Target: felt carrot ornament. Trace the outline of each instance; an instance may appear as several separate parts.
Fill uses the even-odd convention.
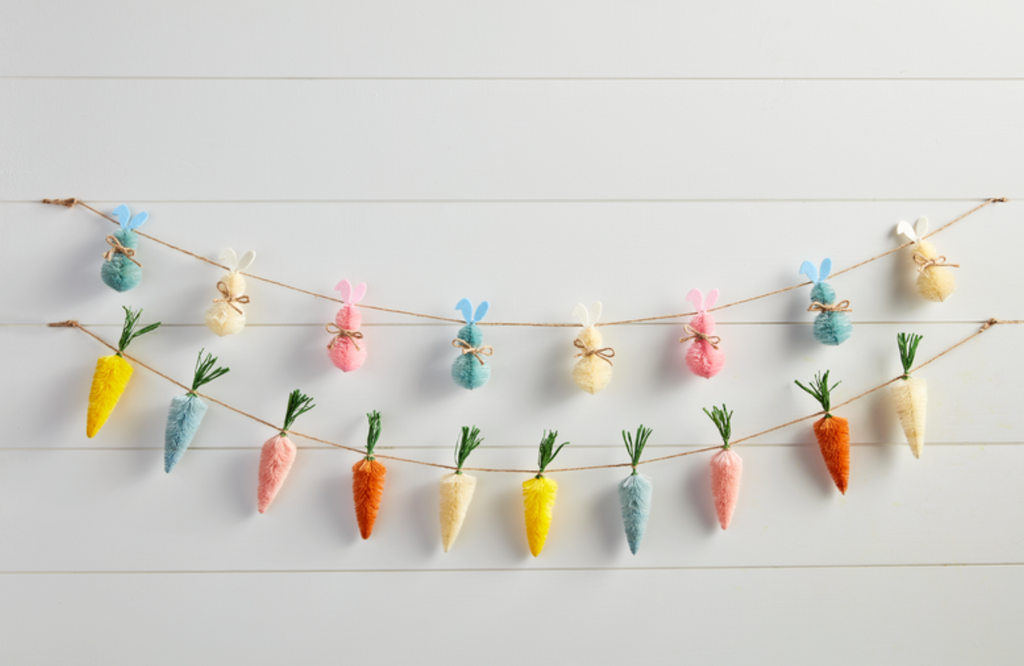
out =
[[[220,261],[230,270],[215,284],[222,297],[214,299],[204,318],[208,328],[219,336],[233,335],[243,330],[246,322],[245,313],[241,306],[250,302],[250,297],[245,295],[246,287],[245,277],[240,273],[252,264],[255,258],[255,251],[248,251],[239,261],[233,248],[227,248],[220,254]]]
[[[476,478],[463,472],[462,468],[467,458],[482,442],[479,427],[462,427],[461,436],[457,442],[455,451],[456,471],[443,477],[440,484],[440,521],[443,551],[447,553],[459,534],[475,490]]]
[[[599,301],[593,305],[592,315],[582,303],[576,305],[572,312],[584,328],[577,336],[573,343],[574,347],[580,351],[574,356],[579,359],[575,364],[572,374],[575,384],[592,395],[606,387],[612,378],[612,359],[616,354],[610,346],[602,348],[603,342],[602,336],[596,326],[602,312],[602,305]]]
[[[956,280],[949,268],[960,265],[947,263],[947,258],[938,254],[934,245],[924,239],[928,229],[928,221],[926,217],[920,217],[913,228],[907,221],[901,221],[897,226],[897,233],[907,237],[913,244],[908,249],[910,256],[918,271],[916,285],[921,296],[928,300],[939,302],[944,301],[956,290]]]
[[[622,436],[632,464],[632,473],[619,484],[618,492],[622,516],[627,540],[631,553],[636,555],[644,535],[649,516],[653,487],[650,478],[637,472],[637,466],[653,429],[639,425],[635,437],[630,433],[622,430]]]
[[[908,442],[915,458],[920,458],[923,449],[925,433],[927,402],[927,380],[910,376],[918,346],[923,336],[915,334],[899,333],[897,339],[903,370],[903,376],[891,386],[891,392],[897,414]]]
[[[140,283],[142,274],[142,265],[135,257],[139,237],[133,230],[142,226],[148,218],[148,213],[142,211],[132,218],[128,206],[120,205],[112,213],[118,219],[119,229],[105,239],[110,248],[103,255],[105,260],[101,267],[101,278],[106,285],[119,292],[125,292],[134,288]]]
[[[823,407],[824,416],[812,425],[824,460],[831,476],[838,489],[845,495],[848,486],[850,463],[850,442],[848,421],[844,418],[830,414],[831,404],[831,393],[841,382],[829,386],[829,370],[822,375],[819,371],[808,387],[795,380],[797,385],[816,399]]]
[[[363,334],[359,329],[361,325],[361,311],[355,306],[364,297],[366,290],[366,283],[361,283],[354,288],[348,280],[343,280],[335,287],[345,304],[338,311],[335,318],[335,323],[326,325],[326,330],[334,336],[327,347],[331,359],[335,366],[345,372],[353,371],[361,367],[367,356],[367,350]]]
[[[555,448],[558,431],[552,431],[544,434],[539,446],[538,462],[539,470],[535,477],[522,483],[527,537],[531,553],[535,557],[539,556],[545,544],[552,518],[557,492],[557,482],[544,476],[544,471],[557,455],[570,442],[565,442]]]
[[[207,404],[195,393],[202,386],[229,372],[229,368],[216,366],[217,358],[209,353],[203,356],[205,350],[201,350],[197,358],[191,388],[188,393],[172,398],[169,410],[165,431],[164,465],[166,474],[170,472],[180,460],[196,433],[208,408]]]
[[[374,450],[381,433],[381,416],[379,412],[373,411],[367,415],[369,424],[365,457],[353,466],[353,495],[357,520],[361,536],[365,540],[371,536],[381,503],[386,473],[386,467],[375,459]]]
[[[832,264],[831,259],[827,258],[821,262],[820,273],[810,261],[804,261],[799,272],[808,277],[813,284],[810,296],[812,302],[808,309],[809,312],[819,312],[813,324],[813,332],[816,339],[824,345],[836,346],[847,340],[852,335],[852,324],[847,313],[852,312],[849,301],[845,300],[835,303],[836,295],[832,287],[824,281],[830,275]]]
[[[87,412],[87,435],[90,439],[95,436],[106,422],[124,391],[133,372],[133,368],[121,355],[135,338],[155,330],[160,326],[160,322],[135,330],[142,311],[124,307],[125,317],[117,352],[112,355],[100,357],[97,362],[92,381]]]
[[[720,525],[723,530],[728,528],[736,506],[739,494],[743,467],[742,458],[730,447],[732,414],[723,403],[722,408],[714,407],[710,413],[705,407],[703,410],[715,424],[723,440],[722,450],[713,455],[710,463],[711,471],[712,491],[716,510]]]
[[[259,470],[257,496],[259,513],[264,513],[274,500],[288,475],[296,457],[296,447],[286,435],[297,417],[315,408],[314,400],[297,389],[290,393],[284,422],[280,433],[266,441],[262,447]]]
[[[713,334],[715,329],[715,319],[707,310],[713,308],[718,299],[719,292],[716,288],[710,291],[705,302],[701,289],[693,288],[686,297],[697,310],[697,315],[684,328],[688,335],[679,339],[681,343],[694,340],[686,354],[686,362],[692,373],[705,378],[711,378],[722,369],[724,362],[724,353],[718,348],[722,338]]]
[[[489,346],[482,346],[482,332],[476,324],[486,315],[490,305],[487,301],[481,302],[474,315],[471,301],[463,297],[456,307],[462,314],[466,324],[460,330],[452,342],[453,346],[460,349],[461,353],[452,364],[451,376],[458,385],[471,390],[484,386],[490,378],[491,369],[482,357],[493,355],[493,348]]]

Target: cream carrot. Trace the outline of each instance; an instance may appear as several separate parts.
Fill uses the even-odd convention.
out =
[[[926,380],[909,376],[913,365],[918,346],[923,336],[915,334],[899,333],[897,339],[904,374],[891,388],[894,404],[907,440],[916,459],[920,457],[923,450],[925,433],[927,402],[927,385]]]
[[[716,510],[720,525],[723,530],[728,528],[736,506],[740,489],[743,463],[739,455],[732,450],[730,442],[731,436],[731,420],[733,413],[723,404],[721,408],[713,407],[710,413],[705,407],[704,411],[715,424],[724,442],[722,449],[711,458],[712,489]]]
[[[824,460],[832,478],[838,489],[845,495],[848,486],[850,463],[850,441],[848,420],[830,414],[830,393],[842,382],[838,382],[830,387],[828,384],[829,370],[822,376],[820,371],[810,383],[810,388],[795,380],[797,385],[812,396],[821,404],[825,415],[812,425]]]
[[[155,330],[160,326],[160,322],[135,330],[142,310],[136,311],[124,306],[125,318],[119,343],[118,350],[115,354],[98,358],[91,386],[87,414],[87,435],[90,439],[95,436],[106,422],[127,386],[133,372],[131,365],[123,358],[122,353],[135,338]]]
[[[279,434],[266,441],[262,447],[259,471],[257,496],[259,513],[264,513],[274,500],[290,471],[296,457],[296,448],[286,434],[298,417],[314,408],[313,398],[306,396],[297,389],[290,393],[283,427]]]
[[[361,536],[365,540],[371,536],[381,503],[386,472],[385,466],[374,458],[374,450],[381,433],[381,415],[377,410],[367,414],[369,425],[365,457],[353,466],[353,495],[357,520]]]
[[[628,544],[632,555],[637,553],[644,535],[649,516],[653,487],[650,478],[637,472],[637,467],[647,442],[653,430],[640,425],[637,430],[635,440],[631,433],[622,430],[622,436],[632,464],[632,474],[620,482],[618,491],[622,516]]]
[[[544,471],[557,455],[569,442],[563,443],[556,448],[557,430],[545,434],[540,443],[538,460],[539,470],[535,477],[522,483],[524,503],[526,528],[530,551],[534,557],[539,556],[545,544],[552,518],[557,492],[557,484],[554,480],[543,476]]]
[[[462,427],[461,436],[456,445],[455,456],[457,467],[456,471],[443,477],[440,484],[440,521],[443,551],[447,553],[459,534],[475,490],[476,478],[463,472],[462,468],[467,458],[482,442],[479,427]]]

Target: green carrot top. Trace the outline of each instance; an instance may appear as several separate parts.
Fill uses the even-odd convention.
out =
[[[903,374],[901,378],[905,380],[909,379],[909,374],[914,362],[918,346],[923,336],[918,334],[901,333],[897,334],[897,339],[901,361],[903,368]]]
[[[303,394],[300,390],[296,389],[289,394],[289,400],[283,427],[281,431],[281,436],[285,436],[288,430],[290,429],[297,417],[309,411],[315,407],[312,398]]]
[[[823,377],[820,372],[816,374],[814,379],[810,383],[810,388],[804,385],[796,379],[795,382],[798,386],[811,395],[820,403],[826,415],[830,416],[831,400],[831,392],[842,382],[837,382],[830,387],[828,384],[829,374],[830,371],[826,370]]]
[[[195,393],[202,386],[229,372],[229,368],[223,367],[215,367],[218,359],[208,352],[205,358],[203,356],[205,349],[201,349],[198,355],[194,372],[194,377],[190,393]]]
[[[134,310],[128,307],[122,306],[125,313],[125,320],[123,326],[118,348],[117,355],[120,356],[131,342],[136,338],[140,336],[156,330],[161,324],[160,322],[148,325],[136,331],[135,327],[142,312],[142,309]]]
[[[630,457],[633,470],[632,475],[638,474],[636,468],[639,463],[643,451],[652,432],[652,428],[646,428],[641,424],[638,428],[634,439],[633,434],[623,430],[622,435],[627,452]]]
[[[540,478],[549,464],[553,461],[558,454],[569,442],[564,442],[555,449],[555,442],[557,438],[558,432],[554,431],[548,432],[546,431],[540,443],[538,459],[539,471],[535,478]]]
[[[481,431],[475,425],[471,428],[467,426],[463,426],[461,430],[461,436],[457,442],[455,453],[455,458],[457,465],[456,474],[462,474],[462,468],[467,458],[483,441],[479,436]]]
[[[366,449],[367,451],[366,460],[374,460],[374,450],[380,437],[381,431],[381,414],[375,410],[367,414],[369,428],[368,431]]]
[[[723,440],[724,444],[723,448],[727,450],[730,446],[731,432],[731,420],[733,412],[728,410],[724,402],[722,407],[713,406],[711,412],[703,408],[704,413],[709,416],[716,425]]]

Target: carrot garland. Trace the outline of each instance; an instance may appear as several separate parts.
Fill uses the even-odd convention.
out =
[[[628,544],[631,552],[636,555],[644,535],[649,516],[653,486],[650,478],[637,472],[637,467],[647,442],[653,430],[640,425],[637,430],[635,438],[630,432],[622,431],[623,440],[632,464],[632,474],[620,482],[618,491],[622,516]]]
[[[262,447],[259,471],[257,496],[259,513],[264,513],[274,500],[290,471],[296,457],[296,447],[287,436],[287,432],[298,417],[314,408],[313,398],[307,396],[297,389],[290,392],[284,423],[280,433],[266,441]]]
[[[87,414],[87,435],[90,439],[95,436],[106,422],[127,386],[133,372],[131,365],[122,357],[122,353],[135,338],[155,330],[160,326],[160,322],[135,330],[142,310],[136,311],[124,306],[125,318],[117,352],[112,355],[100,357],[97,362],[91,386]]]
[[[195,393],[200,387],[229,372],[229,367],[215,367],[218,359],[208,352],[204,360],[203,354],[205,350],[201,350],[197,358],[192,386],[188,393],[172,398],[165,430],[165,443],[164,460],[165,472],[169,473],[180,460],[196,433],[209,406]]]
[[[824,417],[814,423],[813,427],[823,458],[837,488],[845,495],[848,486],[850,463],[850,442],[848,421],[844,418],[830,414],[830,393],[842,382],[838,382],[830,387],[828,383],[829,371],[825,371],[824,376],[819,372],[808,387],[795,380],[798,386],[811,395],[820,403],[825,413]]]
[[[558,431],[545,432],[540,444],[538,459],[539,471],[535,477],[522,483],[527,536],[531,553],[535,557],[539,556],[545,544],[552,518],[557,492],[557,482],[542,475],[544,471],[557,455],[570,442],[565,442],[555,448]]]
[[[728,528],[736,506],[740,489],[743,465],[742,458],[730,447],[732,414],[723,403],[721,408],[713,407],[710,413],[705,407],[703,410],[715,424],[724,442],[722,449],[711,458],[712,489],[716,510],[720,525],[723,530]]]
[[[443,551],[447,553],[459,534],[475,490],[476,478],[463,472],[462,468],[467,458],[482,442],[479,427],[463,427],[455,449],[456,471],[443,477],[440,483],[440,521]]]
[[[916,459],[920,457],[923,450],[925,433],[927,400],[928,395],[926,380],[913,377],[909,374],[914,362],[918,346],[923,336],[916,334],[898,333],[897,340],[904,374],[891,388],[894,404],[907,440]]]
[[[377,410],[367,414],[369,425],[365,457],[353,466],[353,495],[357,520],[361,536],[365,540],[371,537],[381,502],[386,472],[385,466],[376,460],[373,454],[381,432],[381,415]]]

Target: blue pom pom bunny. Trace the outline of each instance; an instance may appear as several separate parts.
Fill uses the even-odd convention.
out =
[[[106,242],[112,247],[103,255],[105,260],[101,268],[101,276],[104,283],[118,292],[126,292],[136,287],[141,282],[142,266],[134,257],[138,242],[138,236],[133,230],[143,225],[148,218],[148,213],[140,212],[133,218],[128,207],[121,204],[113,212],[119,223],[121,229],[106,237]]]
[[[491,368],[482,357],[492,355],[493,349],[489,346],[482,346],[482,332],[476,323],[486,315],[489,305],[487,301],[480,303],[474,315],[471,302],[464,297],[455,308],[461,312],[466,323],[458,332],[456,339],[451,342],[453,346],[461,349],[461,354],[453,362],[451,373],[453,380],[462,387],[471,390],[484,386],[490,378]]]
[[[824,281],[831,273],[832,263],[831,258],[826,258],[821,262],[820,271],[809,261],[802,262],[800,273],[806,275],[814,284],[810,296],[812,302],[807,311],[819,313],[814,321],[813,332],[816,339],[824,345],[836,346],[846,341],[852,335],[852,324],[847,313],[852,311],[848,299],[835,303],[836,296],[833,288]]]

